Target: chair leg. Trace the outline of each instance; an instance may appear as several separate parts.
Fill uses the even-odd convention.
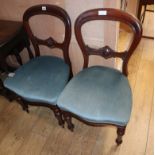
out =
[[[56,108],[53,110],[56,118],[57,118],[59,125],[63,127],[64,129],[64,121],[62,115],[62,114],[59,108]]]
[[[17,99],[17,100],[20,104],[22,107],[22,109],[28,113],[29,113],[29,110],[28,103],[20,98],[19,96]]]
[[[122,142],[122,137],[125,133],[126,126],[124,127],[117,127],[117,137],[116,141],[117,145],[120,145]]]
[[[141,23],[143,23],[145,18],[146,11],[147,7],[147,5],[144,6],[144,11],[141,17]]]
[[[64,119],[66,122],[69,130],[73,132],[74,128],[74,124],[72,122],[72,117],[67,113],[65,112],[63,113]]]

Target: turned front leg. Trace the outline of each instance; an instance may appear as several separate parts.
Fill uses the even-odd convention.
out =
[[[72,119],[70,115],[71,114],[69,114],[65,112],[63,113],[64,119],[66,122],[69,130],[73,132],[74,128],[74,124],[72,123]]]
[[[55,116],[57,119],[60,126],[64,127],[64,121],[62,117],[62,114],[60,110],[61,109],[55,108],[54,111]]]
[[[126,126],[124,127],[117,127],[117,137],[116,141],[117,145],[120,145],[122,142],[122,138],[125,133]]]

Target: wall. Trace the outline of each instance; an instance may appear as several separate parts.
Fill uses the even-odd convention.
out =
[[[110,45],[111,47],[115,49],[116,47],[118,29],[117,24],[113,23],[114,22],[109,22],[105,24],[104,22],[95,22],[94,24],[90,23],[89,26],[87,24],[84,28],[84,36],[87,43],[92,45],[95,47],[99,47],[99,46],[103,47],[106,44]],[[96,0],[94,3],[94,0],[84,0],[86,1],[80,0],[75,1],[71,0],[46,0],[46,3],[58,5],[66,9],[70,16],[72,21],[72,27],[73,27],[76,17],[82,12],[88,9],[90,9],[100,7],[108,7],[119,8],[120,6],[120,2],[115,0]],[[33,5],[42,3],[44,1],[40,0],[4,0],[6,1],[1,1],[0,17],[1,19],[14,20],[22,20],[22,16],[25,10],[29,7]],[[61,32],[63,31],[63,27],[62,23],[54,18],[48,17],[41,17],[41,21],[38,17],[33,17],[35,18],[34,22],[31,22],[31,24],[35,34],[42,38],[47,38],[50,34],[55,36],[58,40],[62,40],[63,36]],[[83,62],[83,58],[80,50],[78,46],[73,32],[70,49],[70,56],[72,61],[72,65],[74,73],[76,73],[80,70],[81,70]],[[107,62],[102,58],[95,56],[91,57],[90,61],[90,65],[96,64],[101,65],[105,64],[109,66],[114,66],[115,64],[115,60],[111,60]],[[42,51],[43,51],[42,54],[50,55],[51,54],[61,56],[61,52],[57,50],[51,52],[51,49],[48,49],[44,47],[41,47]],[[22,56],[25,62],[28,60],[27,55],[23,51]]]

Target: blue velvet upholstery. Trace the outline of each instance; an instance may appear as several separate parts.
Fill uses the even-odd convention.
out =
[[[35,102],[43,102],[55,105],[58,97],[61,92],[64,88],[67,82],[68,82],[69,74],[69,68],[67,64],[61,59],[56,57],[48,56],[40,56],[42,57],[38,57],[31,60],[27,63],[22,66],[16,71],[15,72],[15,76],[13,77],[8,77],[4,82],[4,86],[10,90],[14,92],[25,99],[25,100]]]
[[[76,75],[67,85],[64,90],[59,97],[57,103],[59,107],[63,110],[71,112],[76,115],[87,121],[95,123],[108,123],[123,126],[127,124],[129,120],[130,116],[132,103],[132,99],[131,90],[129,85],[128,80],[122,73],[116,70],[111,68],[98,66],[88,67],[90,68],[85,69]]]

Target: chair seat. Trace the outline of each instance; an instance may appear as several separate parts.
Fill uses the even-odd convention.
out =
[[[106,67],[97,66],[93,66],[83,70],[74,77],[67,85],[64,90],[59,97],[57,103],[60,108],[65,111],[68,111],[72,113],[89,122],[96,123],[106,123],[123,126],[127,124],[129,120],[131,111],[132,101],[132,97],[131,90],[129,85],[128,80],[122,73],[114,69]]]
[[[15,70],[15,75],[12,77],[8,77],[4,82],[4,86],[18,95],[22,97],[26,100],[32,102],[40,102],[47,103],[55,105],[58,97],[60,93],[61,93],[65,86],[68,81],[69,75],[69,68],[67,64],[61,59],[56,57],[48,56],[41,56],[31,60],[27,63],[22,66],[16,71]]]

